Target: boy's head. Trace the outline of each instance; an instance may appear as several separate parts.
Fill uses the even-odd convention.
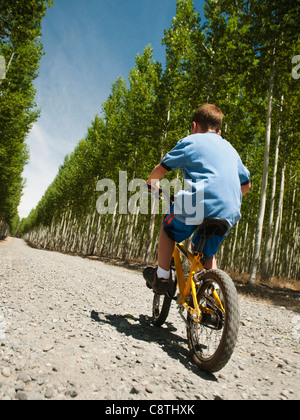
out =
[[[221,129],[223,121],[223,114],[220,108],[212,104],[205,104],[196,110],[193,116],[193,133],[205,133],[209,131],[214,131],[218,133]]]

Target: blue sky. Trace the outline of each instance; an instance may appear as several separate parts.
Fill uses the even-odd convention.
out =
[[[146,45],[151,44],[154,49],[154,59],[164,64],[165,58],[165,51],[161,43],[164,31],[170,27],[173,18],[176,14],[176,0],[55,0],[55,5],[49,9],[43,21],[43,35],[41,40],[44,46],[45,55],[41,61],[39,76],[34,83],[37,90],[36,102],[41,111],[41,117],[34,125],[27,141],[30,151],[30,162],[26,167],[23,175],[27,180],[19,210],[20,218],[27,217],[32,208],[36,207],[47,188],[53,181],[66,155],[72,152],[77,144],[85,135],[95,115],[100,113],[102,104],[109,96],[112,83],[121,75],[127,80],[128,73],[135,64],[136,53],[142,53]],[[203,0],[195,0],[194,4],[202,14]]]

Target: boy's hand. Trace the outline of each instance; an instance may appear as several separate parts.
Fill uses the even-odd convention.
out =
[[[148,179],[147,184],[152,187],[151,190],[154,194],[158,194],[159,192],[160,187],[159,180],[163,178],[167,173],[168,171],[159,164],[153,171]]]
[[[153,193],[155,195],[159,194],[160,187],[159,182],[159,180],[151,180],[151,183],[148,182],[148,188],[149,192]]]

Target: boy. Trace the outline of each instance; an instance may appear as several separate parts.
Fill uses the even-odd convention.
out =
[[[166,294],[169,282],[171,261],[174,250],[175,242],[179,243],[190,237],[197,229],[204,219],[216,217],[226,219],[232,228],[240,219],[241,215],[240,210],[242,198],[251,188],[250,173],[243,164],[236,150],[225,140],[221,136],[221,128],[223,121],[223,112],[213,104],[206,104],[195,111],[192,124],[192,134],[181,140],[173,150],[166,155],[162,161],[152,172],[147,182],[156,193],[159,188],[159,182],[170,170],[182,169],[187,187],[179,193],[169,213],[164,219],[160,235],[158,268],[147,267],[144,271],[144,277],[149,287],[159,294]],[[217,268],[215,257],[220,244],[228,233],[222,238],[215,236],[207,241],[203,252],[206,258],[205,269]],[[196,234],[193,242],[196,250],[200,239]],[[194,208],[194,213],[190,211]]]

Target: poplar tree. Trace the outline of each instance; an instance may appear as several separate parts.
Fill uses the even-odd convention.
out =
[[[201,105],[205,97],[206,85],[206,74],[204,62],[203,45],[203,35],[201,29],[201,21],[199,12],[195,9],[193,0],[177,0],[177,11],[175,16],[169,29],[164,32],[164,37],[162,41],[166,48],[166,67],[162,81],[164,90],[165,102],[167,108],[164,113],[165,118],[169,120],[167,125],[168,129],[167,141],[164,150],[169,152],[181,138],[186,136],[191,131],[191,116],[194,110]]]
[[[26,138],[33,124],[37,120],[39,113],[34,102],[35,92],[33,81],[37,77],[39,64],[43,52],[42,45],[38,40],[41,33],[41,21],[46,12],[47,6],[51,5],[53,1],[31,0],[24,2],[17,0],[0,0],[0,55],[2,59],[2,63],[6,63],[4,76],[0,82],[0,219],[12,227],[13,220],[17,215],[17,210],[21,197],[24,184],[22,177],[24,166],[28,161],[29,156]]]

